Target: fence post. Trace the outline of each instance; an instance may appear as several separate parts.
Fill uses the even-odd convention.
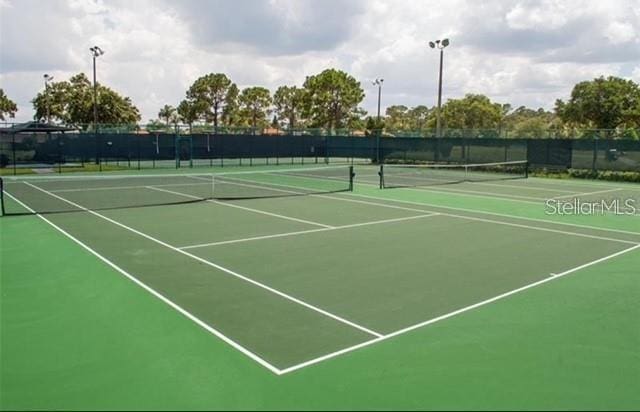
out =
[[[598,142],[598,135],[596,135],[593,141],[593,150],[592,167],[592,171],[595,172],[597,171],[597,162]]]
[[[176,135],[174,137],[174,146],[175,166],[177,170],[180,166],[179,146],[180,142],[179,143],[179,138],[176,133]]]
[[[376,163],[379,164],[380,164],[380,146],[381,142],[380,139],[381,133],[381,129],[377,129],[379,130],[376,130]]]
[[[63,162],[62,155],[62,145],[63,143],[61,139],[60,135],[58,135],[56,140],[58,149],[58,173],[62,173],[62,160]],[[50,137],[50,132],[46,132]]]
[[[136,136],[137,148],[137,169],[140,170],[141,168],[141,151],[140,138],[139,131],[140,130],[136,129],[135,138]]]
[[[12,133],[12,148],[13,168],[13,174],[15,175],[17,174],[16,155],[16,143],[15,138],[16,132]]]

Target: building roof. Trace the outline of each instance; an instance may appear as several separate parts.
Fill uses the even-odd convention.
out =
[[[77,128],[74,128],[63,126],[48,123],[33,121],[13,125],[10,127],[4,128],[0,128],[0,133],[16,134],[21,133],[60,133],[69,132],[77,130]]]

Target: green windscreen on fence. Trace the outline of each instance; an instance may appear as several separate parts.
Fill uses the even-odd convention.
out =
[[[303,134],[271,135],[194,133],[178,135],[158,132],[108,133],[10,134],[0,130],[0,168],[5,169],[2,174],[19,174],[24,170],[48,169],[61,172],[78,170],[95,171],[191,167],[275,165],[343,163],[356,164],[379,163],[414,164],[469,164],[506,162],[527,160],[532,168],[608,170],[617,171],[640,171],[640,141],[619,139],[523,139],[484,137],[389,137],[372,135],[362,136],[334,136]]]

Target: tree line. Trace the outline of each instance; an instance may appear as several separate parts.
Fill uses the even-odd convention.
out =
[[[195,124],[207,124],[215,127],[288,128],[310,128],[366,130],[383,130],[391,132],[430,129],[435,128],[437,109],[423,105],[409,107],[402,105],[389,106],[381,118],[369,114],[359,106],[366,95],[360,82],[346,72],[334,69],[327,69],[318,74],[307,77],[302,86],[280,86],[273,94],[266,88],[257,86],[241,89],[224,73],[211,73],[200,77],[186,90],[184,99],[175,106],[167,104],[160,108],[157,119],[151,121],[151,126],[185,124],[191,127]],[[449,129],[488,129],[509,130],[519,137],[540,137],[547,131],[568,128],[617,129],[640,129],[640,86],[631,80],[610,76],[581,82],[574,86],[569,99],[556,101],[552,111],[498,103],[481,94],[468,94],[458,99],[449,99],[442,107],[443,127]],[[85,75],[80,73],[65,81],[53,82],[32,100],[36,120],[48,120],[70,125],[90,125],[93,121],[93,86]],[[141,120],[140,112],[130,99],[103,85],[97,84],[98,124],[134,124]],[[0,120],[15,116],[17,107],[0,88]]]
[[[365,95],[360,83],[353,77],[344,72],[333,69],[328,69],[317,75],[307,77],[302,87],[292,86],[281,86],[273,94],[266,88],[258,86],[244,88],[240,90],[227,75],[220,73],[208,74],[197,79],[185,93],[185,97],[176,107],[167,104],[158,111],[158,118],[168,125],[180,122],[191,126],[196,122],[203,122],[214,126],[263,128],[270,125],[274,127],[300,128],[305,127],[334,129],[362,127],[365,112],[358,107]]]

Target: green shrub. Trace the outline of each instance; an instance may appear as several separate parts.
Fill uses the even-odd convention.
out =
[[[532,171],[530,176],[556,178],[570,178],[587,179],[613,181],[640,183],[640,172],[630,171],[605,171],[586,169],[551,170],[545,168]]]

